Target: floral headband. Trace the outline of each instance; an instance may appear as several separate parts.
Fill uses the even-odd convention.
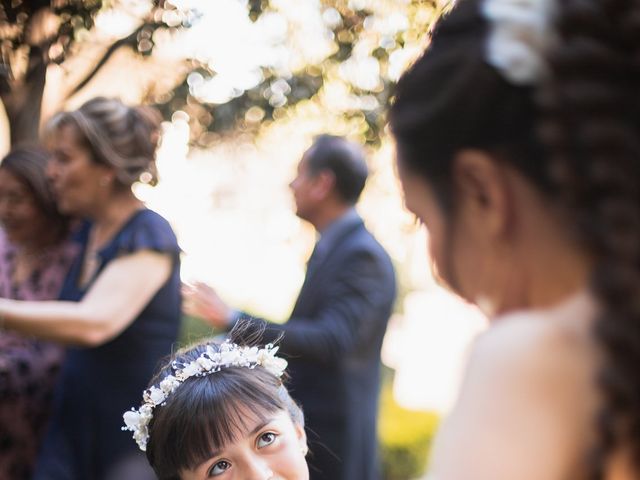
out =
[[[123,414],[125,425],[121,430],[133,432],[133,437],[141,450],[145,452],[149,436],[148,426],[153,416],[154,408],[165,404],[169,396],[186,380],[191,377],[201,377],[215,373],[225,368],[236,367],[246,367],[252,369],[257,366],[261,366],[277,377],[282,376],[287,365],[287,361],[276,355],[279,347],[268,344],[264,348],[240,346],[228,340],[221,344],[218,352],[210,344],[203,353],[194,361],[184,364],[174,362],[171,366],[174,374],[166,376],[157,386],[152,386],[143,392],[143,403],[138,410],[133,408]]]

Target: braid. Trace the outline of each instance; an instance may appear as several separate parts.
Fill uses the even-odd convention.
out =
[[[601,368],[597,375],[597,386],[602,396],[602,404],[596,418],[597,439],[589,459],[591,479],[604,479],[607,461],[616,448],[630,447],[636,473],[640,473],[640,377],[637,372],[640,361],[640,117],[640,2],[632,0],[561,0],[558,21],[558,44],[550,54],[552,76],[547,85],[543,87],[540,100],[544,114],[540,133],[550,149],[553,175],[576,223],[577,239],[592,253],[594,264],[590,287],[602,307],[594,325],[594,335],[602,354]]]

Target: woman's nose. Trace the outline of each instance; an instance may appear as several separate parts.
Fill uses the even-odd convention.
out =
[[[52,180],[57,176],[58,172],[56,162],[54,159],[50,159],[47,163],[45,172],[48,179]]]

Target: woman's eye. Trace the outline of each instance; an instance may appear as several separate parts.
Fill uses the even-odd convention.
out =
[[[217,476],[222,474],[231,467],[230,463],[224,460],[218,462],[211,468],[209,472],[209,476]]]
[[[262,448],[272,444],[276,439],[277,438],[276,434],[275,434],[271,432],[267,432],[259,436],[258,440],[257,445],[258,448]]]

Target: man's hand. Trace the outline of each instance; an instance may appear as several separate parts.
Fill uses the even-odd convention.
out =
[[[194,284],[183,284],[182,290],[184,301],[183,306],[183,310],[186,314],[198,317],[202,319],[211,325],[216,328],[225,329],[229,327],[232,319],[233,310],[225,303],[221,299],[215,290],[201,281]]]

